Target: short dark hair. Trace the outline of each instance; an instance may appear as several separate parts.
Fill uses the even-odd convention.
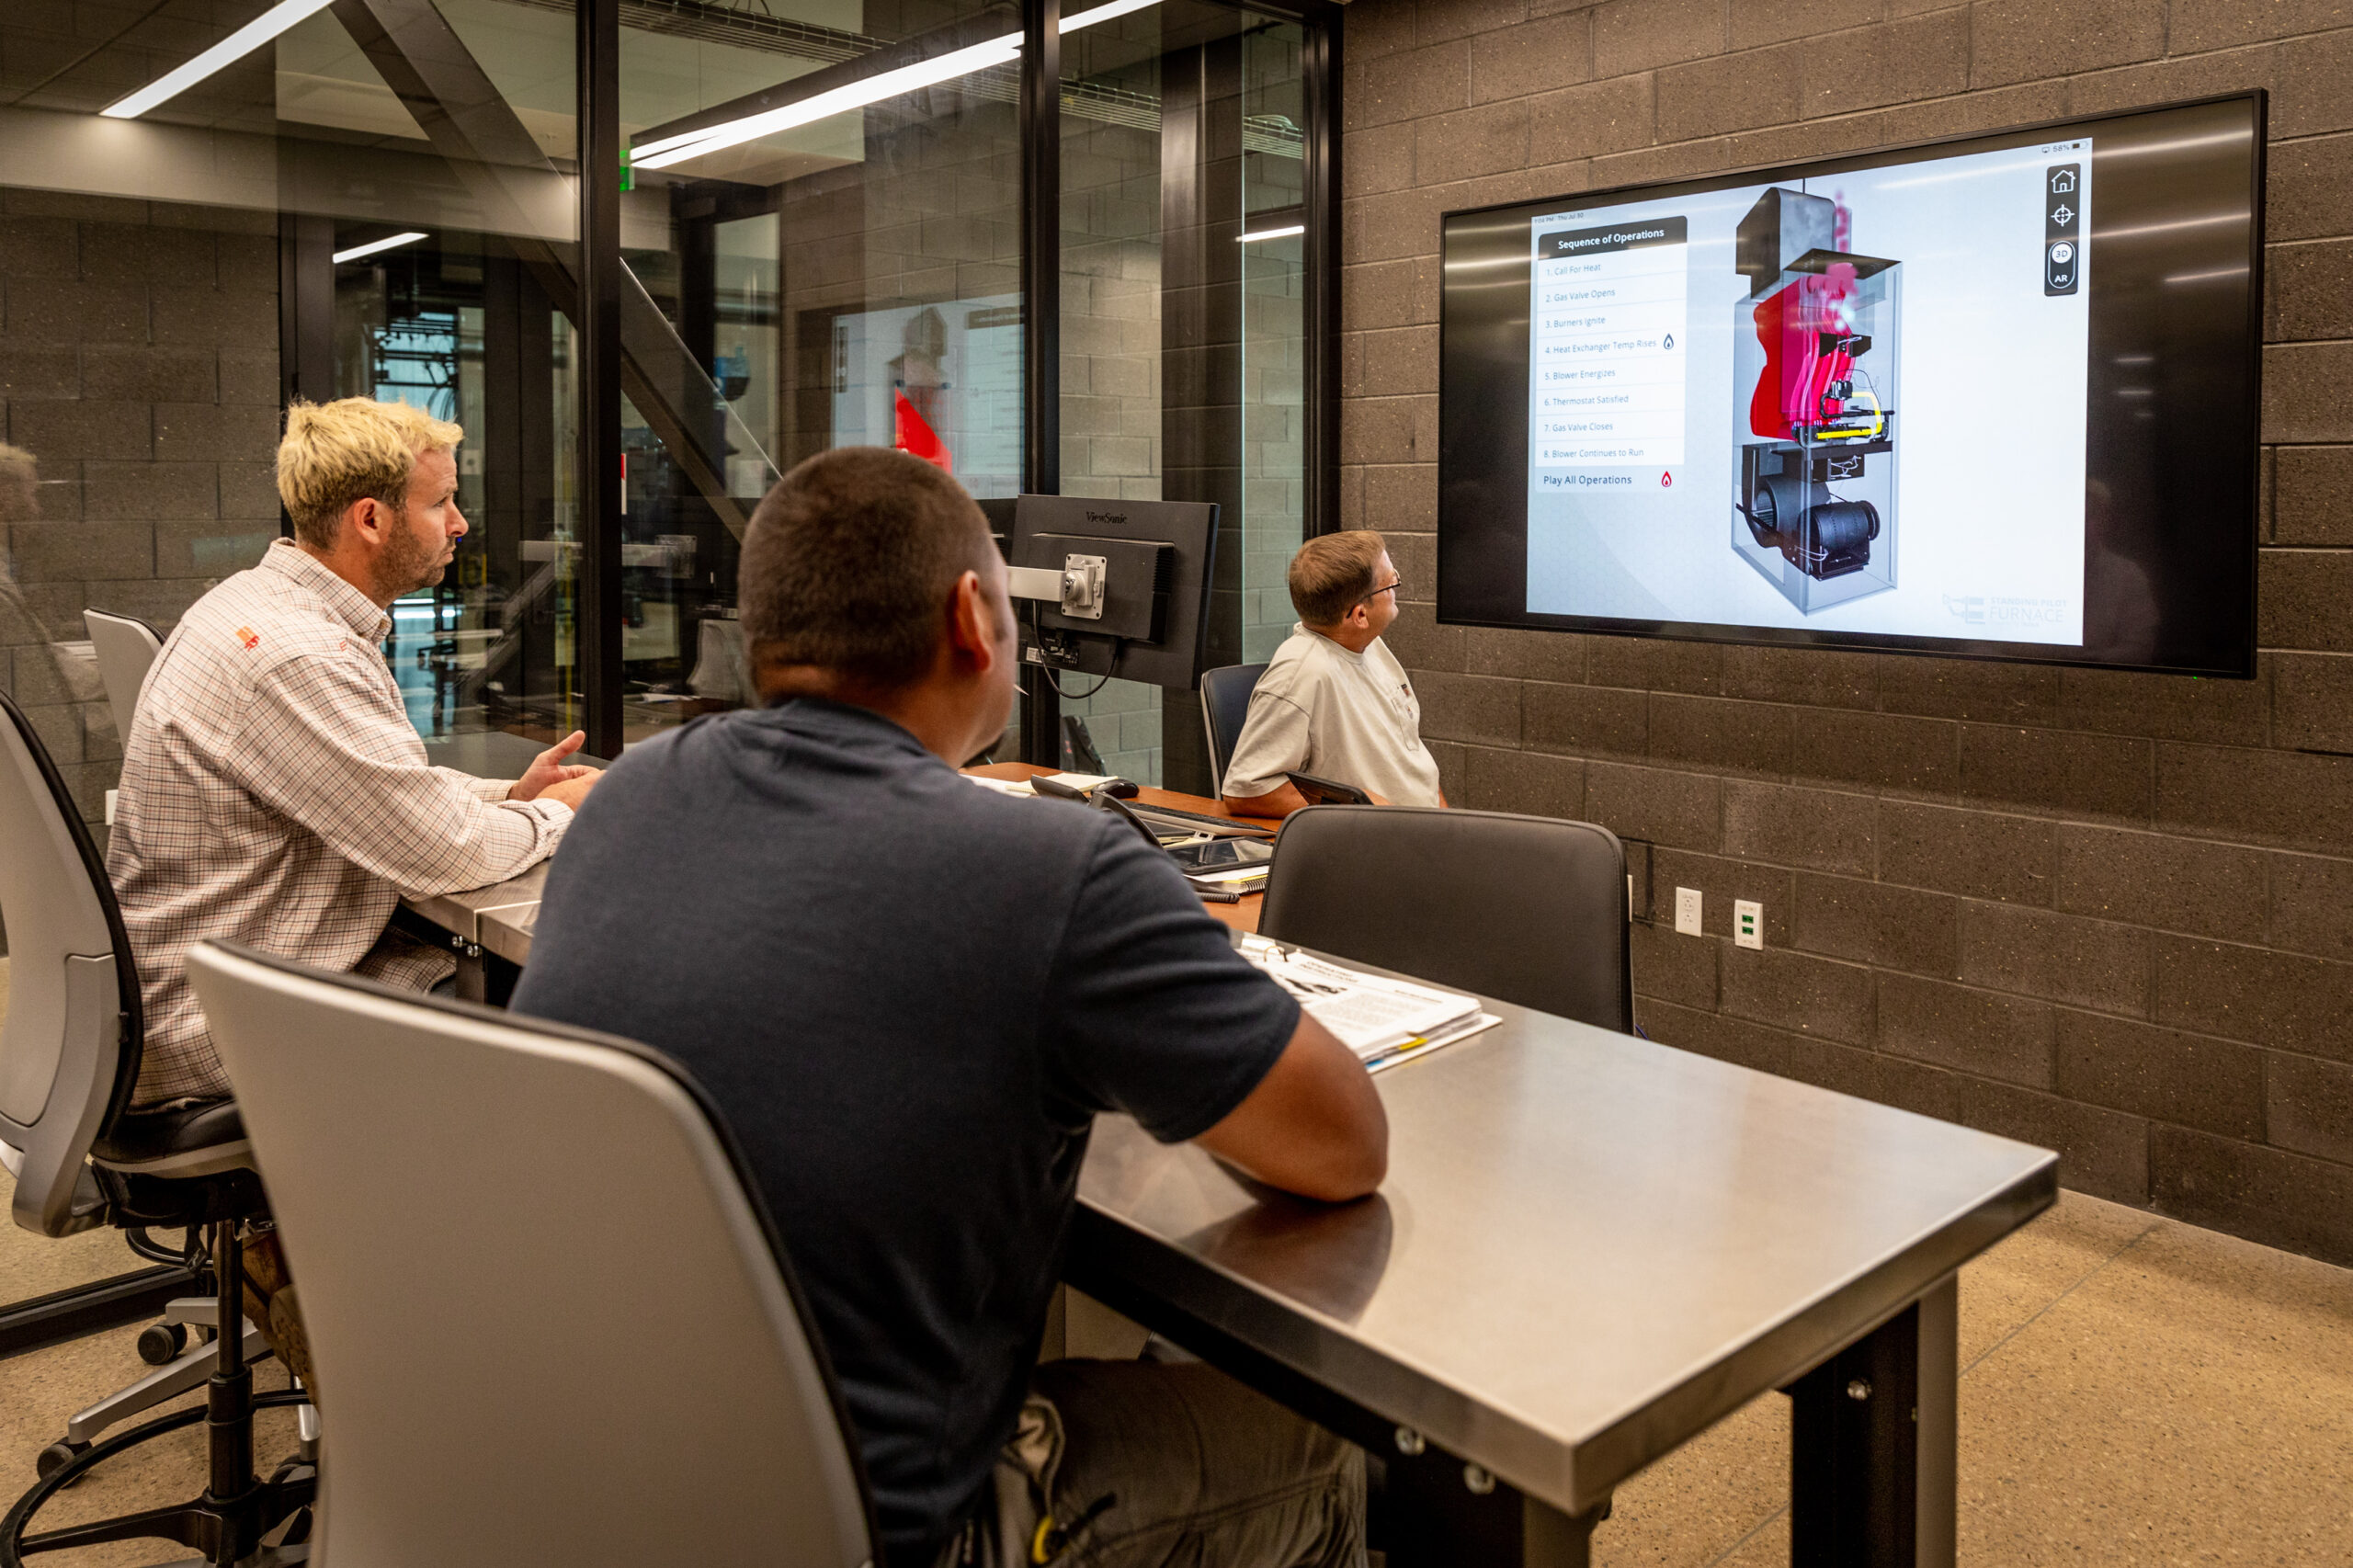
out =
[[[851,446],[824,451],[798,464],[762,499],[747,528],[739,568],[741,619],[753,666],[812,665],[875,689],[896,689],[916,680],[927,668],[943,629],[945,602],[962,572],[983,570],[995,551],[985,519],[967,492],[942,469],[900,451]]]
[[[1311,538],[1294,556],[1288,572],[1288,587],[1293,607],[1308,626],[1334,625],[1380,586],[1376,579],[1379,561],[1385,552],[1385,540],[1378,531],[1358,528]]]

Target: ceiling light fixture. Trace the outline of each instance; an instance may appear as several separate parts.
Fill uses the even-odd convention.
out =
[[[1250,243],[1302,235],[1306,232],[1306,226],[1302,223],[1262,231],[1247,233],[1239,235],[1237,243]]]
[[[1063,35],[1088,27],[1142,10],[1155,4],[1159,0],[1112,0],[1111,4],[1097,6],[1074,16],[1065,15],[1062,19],[1058,32]]]
[[[1016,33],[862,79],[770,110],[631,147],[628,163],[636,169],[659,169],[987,69],[1018,61],[1022,38]],[[1147,8],[1159,0],[1116,0],[1062,19],[1059,29],[1062,35]]]
[[[104,117],[132,119],[163,104],[326,7],[332,0],[284,0],[228,37],[153,82],[99,111]]]
[[[773,109],[631,148],[629,162],[636,169],[655,169],[821,119],[1018,59],[1018,35],[966,48],[874,75]]]
[[[338,265],[358,259],[426,238],[426,232],[406,232],[332,254],[332,262]]]

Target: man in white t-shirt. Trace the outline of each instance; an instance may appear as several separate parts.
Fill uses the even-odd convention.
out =
[[[1405,672],[1381,635],[1397,618],[1400,580],[1379,532],[1351,530],[1312,539],[1296,554],[1288,572],[1289,593],[1301,619],[1259,679],[1221,789],[1228,806],[1238,812],[1281,817],[1308,804],[1285,773],[1299,772],[1362,789],[1380,804],[1444,806],[1437,764],[1418,737],[1419,705]]]

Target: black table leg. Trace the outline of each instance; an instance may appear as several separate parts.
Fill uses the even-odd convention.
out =
[[[1384,1551],[1389,1568],[1588,1568],[1591,1532],[1609,1510],[1607,1502],[1585,1515],[1568,1516],[1499,1482],[1481,1469],[1430,1448],[1410,1455],[1386,1454],[1386,1480],[1376,1496],[1370,1523],[1373,1543]]]
[[[520,967],[472,942],[453,945],[457,956],[456,994],[459,999],[501,1007],[507,1006],[521,973]]]
[[[1789,1387],[1793,1399],[1791,1560],[1794,1568],[1952,1568],[1954,1562],[1957,1290],[1949,1277],[1915,1303]]]
[[[500,955],[485,951],[483,960],[483,999],[488,1006],[507,1007],[522,972],[521,967]]]
[[[460,1000],[482,1004],[489,1002],[487,971],[491,956],[476,943],[453,939],[452,946],[457,960],[454,993]]]

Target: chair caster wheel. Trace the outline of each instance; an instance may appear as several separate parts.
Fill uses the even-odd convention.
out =
[[[146,1326],[137,1337],[137,1350],[142,1361],[151,1366],[165,1366],[176,1359],[186,1349],[188,1337],[186,1326],[176,1324],[157,1323]]]
[[[43,1449],[36,1458],[37,1477],[45,1481],[60,1469],[88,1450],[90,1444],[61,1440]]]

